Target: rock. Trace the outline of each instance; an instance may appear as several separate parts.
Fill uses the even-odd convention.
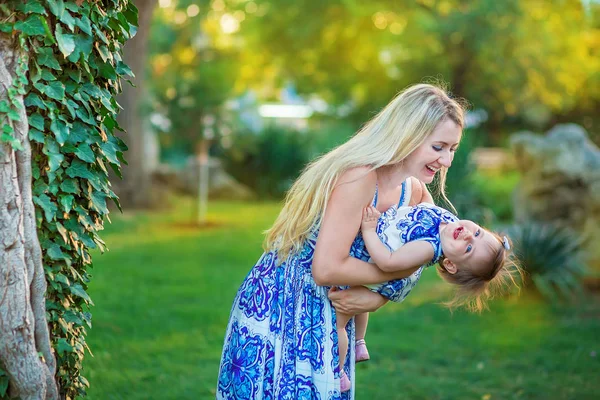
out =
[[[519,222],[536,221],[555,222],[573,229],[581,234],[587,241],[593,270],[600,271],[600,246],[594,245],[600,237],[600,151],[596,145],[589,140],[587,133],[582,127],[574,124],[556,125],[544,135],[537,135],[530,132],[520,132],[513,135],[511,142],[517,168],[520,172],[522,178],[514,197],[514,207],[515,219]]]

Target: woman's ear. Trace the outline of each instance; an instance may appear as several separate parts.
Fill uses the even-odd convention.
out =
[[[444,258],[443,262],[442,263],[447,272],[451,274],[455,274],[458,270],[455,264],[447,258]]]

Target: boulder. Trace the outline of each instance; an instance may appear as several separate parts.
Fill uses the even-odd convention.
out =
[[[537,221],[554,222],[571,228],[580,233],[587,242],[590,253],[590,263],[595,271],[600,271],[600,246],[594,245],[600,237],[600,151],[596,145],[589,140],[587,132],[580,126],[573,124],[563,124],[554,127],[543,136],[529,132],[518,132],[512,136],[511,143],[516,165],[522,177],[514,196],[514,214],[517,222]]]

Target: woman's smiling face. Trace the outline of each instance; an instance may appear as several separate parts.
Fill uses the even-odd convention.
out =
[[[449,119],[445,119],[439,123],[433,131],[418,148],[410,154],[404,161],[409,168],[409,174],[427,184],[432,182],[437,172],[443,167],[449,168],[461,138],[462,132],[461,128],[453,121]]]

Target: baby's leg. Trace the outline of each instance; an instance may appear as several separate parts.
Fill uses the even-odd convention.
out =
[[[355,319],[356,329],[355,356],[355,361],[358,362],[366,361],[370,359],[370,356],[364,339],[366,332],[368,321],[369,313],[364,313],[362,314],[356,315]]]
[[[348,336],[345,328],[347,324],[351,317],[350,315],[341,313],[338,311],[336,314],[336,320],[338,336],[339,349],[339,353],[340,371],[342,370],[344,365],[347,353],[348,347]]]
[[[366,311],[365,313],[359,314],[355,316],[356,338],[357,341],[365,338],[368,323],[368,319],[369,315]]]

